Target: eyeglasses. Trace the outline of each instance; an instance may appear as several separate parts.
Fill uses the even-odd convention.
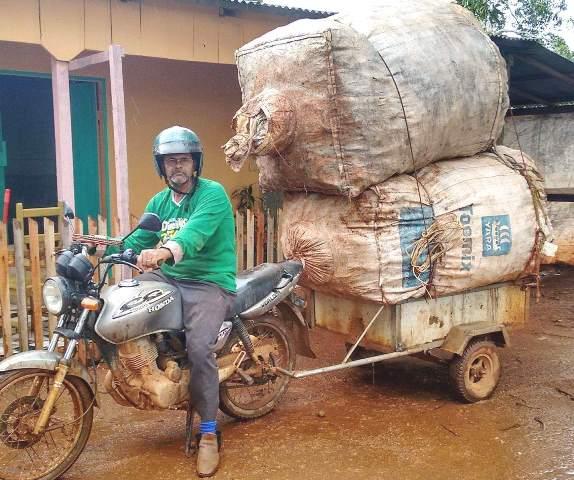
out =
[[[178,157],[180,158],[172,157],[168,157],[164,159],[164,164],[169,167],[174,167],[179,164],[183,166],[187,166],[191,164],[193,162],[193,158],[191,157]]]

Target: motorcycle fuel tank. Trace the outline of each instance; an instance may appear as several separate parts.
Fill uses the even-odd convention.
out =
[[[110,343],[119,344],[144,336],[159,332],[183,330],[183,325],[181,300],[179,292],[176,288],[166,283],[153,281],[140,281],[134,279],[121,281],[119,284],[106,289],[101,296],[104,301],[104,305],[96,322],[95,329],[97,334]]]

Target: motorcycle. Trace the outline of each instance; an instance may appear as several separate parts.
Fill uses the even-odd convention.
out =
[[[6,480],[50,480],[58,478],[74,464],[86,446],[92,427],[94,406],[99,404],[97,365],[102,359],[109,369],[103,380],[104,388],[119,405],[145,410],[188,410],[186,450],[190,451],[193,413],[188,397],[190,376],[183,328],[181,299],[177,289],[168,283],[130,278],[104,289],[111,267],[121,265],[140,271],[134,251],[121,248],[126,238],[138,229],[159,232],[162,223],[155,214],[145,213],[132,233],[120,240],[106,237],[75,235],[70,247],[57,253],[56,266],[57,276],[46,279],[43,288],[43,300],[48,311],[59,318],[47,349],[19,353],[0,362],[0,478]],[[315,357],[309,346],[308,327],[300,311],[302,300],[293,293],[304,267],[300,261],[289,260],[276,264],[264,264],[237,275],[237,296],[231,313],[221,326],[214,351],[219,369],[220,407],[223,412],[238,419],[256,418],[271,412],[286,390],[291,378],[281,372],[294,370],[296,354]],[[120,246],[120,252],[103,257],[95,267],[90,263],[88,252],[93,243]],[[87,366],[76,358],[77,347],[86,340],[96,345],[99,355],[91,355]],[[66,340],[63,354],[58,346],[62,337]],[[98,281],[96,277],[101,265],[106,268]]]

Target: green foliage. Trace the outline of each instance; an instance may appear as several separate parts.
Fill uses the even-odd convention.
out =
[[[536,40],[557,53],[567,58],[574,59],[573,53],[568,47],[563,38],[553,33],[565,23],[573,25],[571,18],[565,18],[564,13],[567,7],[566,0],[457,0],[459,4],[468,9],[478,18],[489,33],[503,32],[509,28],[523,38]]]
[[[549,38],[549,43],[548,47],[556,53],[574,62],[574,52],[568,46],[562,37],[550,33]]]
[[[506,23],[505,11],[506,13],[509,9],[509,4],[508,0],[458,0],[458,3],[469,10],[478,18],[489,33],[493,33],[503,29]]]

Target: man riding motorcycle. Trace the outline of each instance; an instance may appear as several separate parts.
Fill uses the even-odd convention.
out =
[[[217,429],[216,418],[219,402],[219,387],[218,370],[213,351],[219,330],[233,303],[236,289],[236,259],[233,211],[229,198],[221,184],[201,177],[203,154],[201,142],[192,130],[177,125],[164,130],[157,135],[153,147],[154,166],[168,186],[155,195],[146,206],[145,211],[157,214],[163,222],[162,229],[158,234],[140,229],[125,241],[125,246],[139,253],[138,265],[147,272],[137,278],[167,282],[177,287],[181,293],[188,359],[191,366],[190,394],[194,408],[201,418],[197,468],[199,477],[213,476],[219,466],[221,437]]]

